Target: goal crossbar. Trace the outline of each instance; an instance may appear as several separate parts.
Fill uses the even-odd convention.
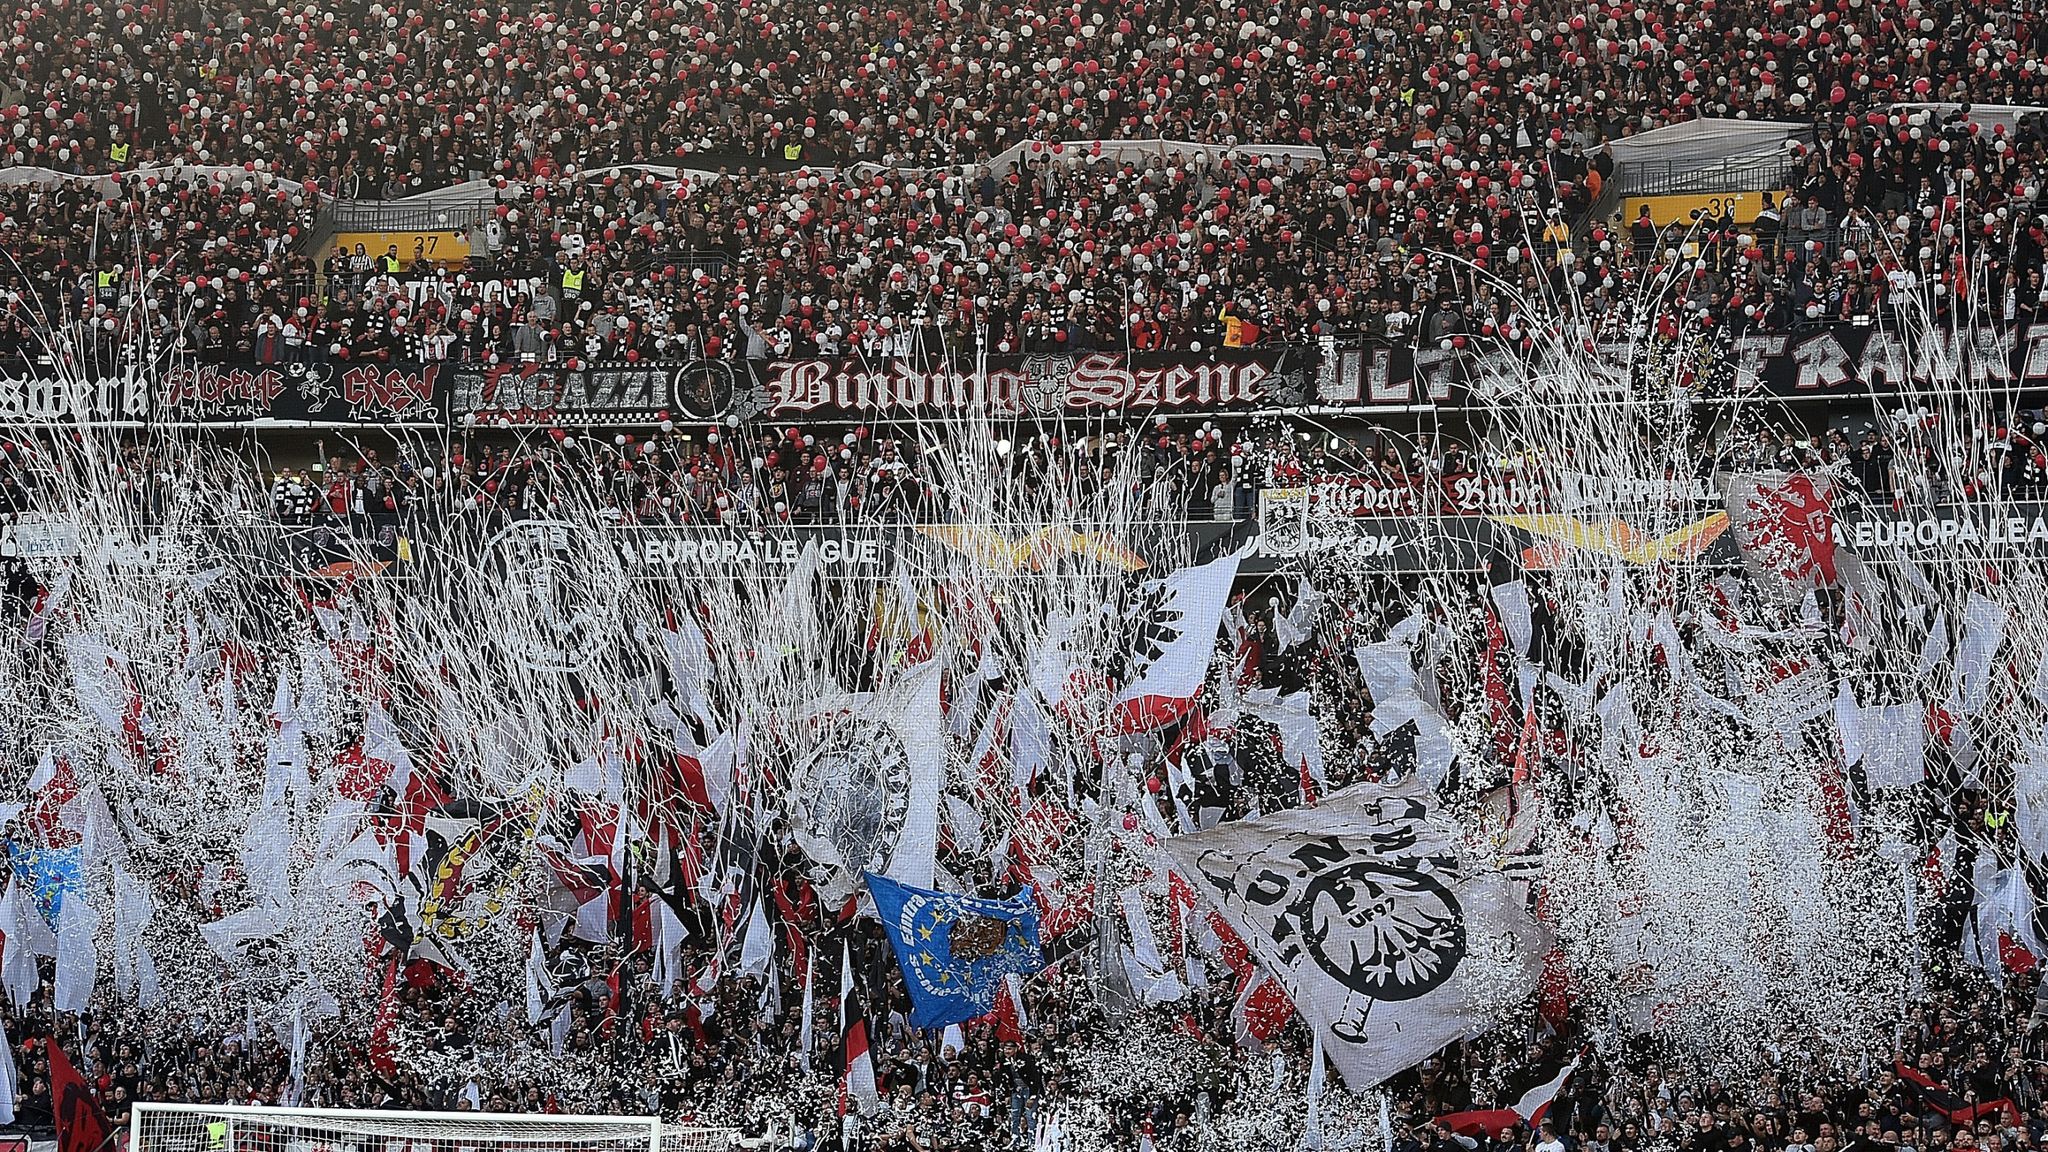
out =
[[[388,1142],[427,1141],[438,1149],[544,1148],[561,1152],[662,1152],[661,1124],[655,1117],[293,1108],[138,1102],[131,1107],[130,1152],[321,1152],[385,1152]]]

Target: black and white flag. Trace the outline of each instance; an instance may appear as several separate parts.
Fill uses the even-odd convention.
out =
[[[1540,975],[1548,939],[1498,869],[1468,851],[1456,825],[1433,810],[1435,796],[1413,778],[1396,785],[1358,784],[1330,795],[1317,807],[1290,810],[1169,840],[1163,846],[1196,889],[1231,923],[1321,1037],[1325,1053],[1353,1090],[1365,1090],[1455,1041],[1489,1028],[1497,1011],[1529,994]]]

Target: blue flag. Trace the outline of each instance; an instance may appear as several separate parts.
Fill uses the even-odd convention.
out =
[[[990,1012],[1009,974],[1031,975],[1043,966],[1037,910],[1028,890],[1006,900],[992,900],[914,888],[871,873],[866,876],[876,909],[903,971],[912,1000],[912,1027],[935,1028],[972,1019]]]
[[[54,928],[66,895],[79,884],[82,864],[81,848],[75,846],[63,848],[40,848],[7,840],[4,846],[12,871],[33,896],[36,907],[46,921]]]

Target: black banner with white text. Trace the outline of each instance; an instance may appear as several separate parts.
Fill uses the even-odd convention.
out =
[[[927,418],[978,411],[1000,418],[1227,416],[1306,407],[1357,414],[1508,405],[1547,369],[1498,341],[1458,338],[1423,348],[1410,341],[1352,339],[1179,353],[1106,351],[979,356],[951,362],[914,356],[557,364],[331,360],[279,363],[188,364],[63,378],[42,365],[0,365],[0,422],[35,426],[274,423],[464,428],[686,424],[754,420],[856,422]],[[1949,334],[1912,344],[1881,328],[1839,324],[1791,334],[1733,335],[1712,353],[1728,370],[1736,394],[1839,401],[1886,400],[1959,374],[1974,386],[2048,395],[2048,323],[1998,333]],[[1582,389],[1584,403],[1607,402],[1631,392],[1631,358],[1645,355],[1650,346],[1596,345],[1605,384]]]

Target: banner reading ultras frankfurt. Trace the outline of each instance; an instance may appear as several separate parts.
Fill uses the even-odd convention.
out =
[[[1165,841],[1164,848],[1200,894],[1221,912],[1321,1036],[1325,1052],[1353,1090],[1364,1090],[1417,1063],[1442,1047],[1491,1026],[1496,1008],[1514,1003],[1536,986],[1547,937],[1497,868],[1469,856],[1457,827],[1432,810],[1433,794],[1413,777],[1396,785],[1359,784],[1334,793],[1314,808],[1294,809]]]

